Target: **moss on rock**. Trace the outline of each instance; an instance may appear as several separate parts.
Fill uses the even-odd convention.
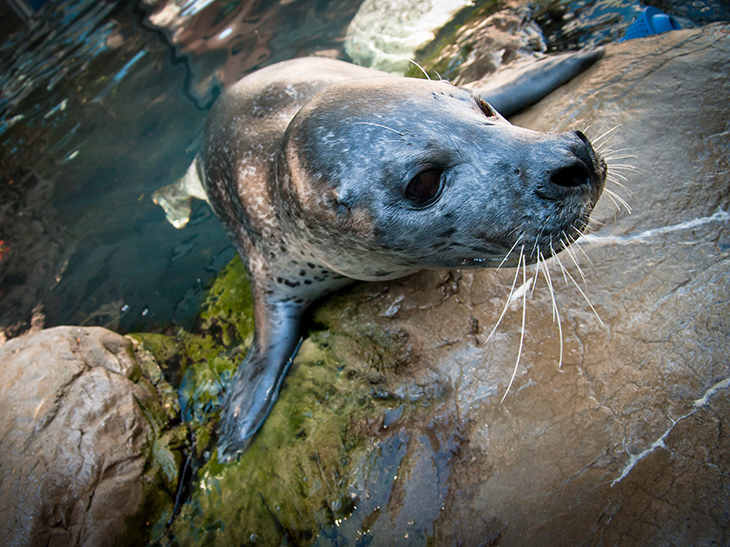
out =
[[[175,539],[181,545],[247,544],[278,545],[284,538],[291,544],[306,545],[314,541],[320,529],[348,516],[356,502],[356,492],[349,486],[352,463],[363,450],[361,432],[355,423],[379,420],[389,405],[371,396],[372,386],[366,377],[337,359],[329,348],[329,332],[317,332],[305,341],[285,381],[281,396],[261,431],[236,463],[221,465],[214,456],[199,472],[199,483],[173,528]]]

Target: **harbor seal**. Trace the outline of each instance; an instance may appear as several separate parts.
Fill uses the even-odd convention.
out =
[[[301,317],[311,302],[354,281],[391,280],[425,269],[513,266],[556,253],[581,233],[602,191],[606,175],[606,164],[580,131],[557,134],[540,133],[513,126],[477,93],[445,82],[396,77],[335,60],[312,58],[280,62],[244,77],[220,97],[209,114],[203,144],[186,177],[187,183],[202,184],[207,199],[240,253],[249,272],[256,328],[252,345],[228,387],[220,422],[218,458],[228,460],[246,447],[270,411],[297,347]],[[536,99],[535,84],[525,81],[494,92],[494,97],[507,96],[513,110]],[[547,71],[554,82],[580,70],[558,66]],[[578,65],[590,64],[601,52],[580,56]]]

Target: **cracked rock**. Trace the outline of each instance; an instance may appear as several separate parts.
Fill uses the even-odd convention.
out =
[[[5,546],[47,545],[62,546],[107,546],[115,537],[117,545],[138,544],[146,529],[165,506],[164,497],[153,508],[147,492],[151,486],[161,489],[165,484],[151,455],[151,448],[156,436],[176,413],[176,402],[165,391],[159,375],[153,384],[142,370],[150,365],[137,358],[130,339],[101,328],[58,327],[11,340],[0,346],[0,376],[4,379],[0,388],[0,528]],[[173,454],[163,448],[160,453]]]

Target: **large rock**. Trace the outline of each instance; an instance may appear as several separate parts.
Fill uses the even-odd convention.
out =
[[[293,366],[272,414],[240,463],[221,467],[213,461],[202,471],[200,487],[174,527],[181,544],[218,542],[332,545],[426,543],[441,545],[692,545],[725,543],[730,532],[730,489],[726,472],[730,464],[730,361],[730,233],[728,229],[730,154],[730,25],[716,25],[608,46],[606,56],[594,67],[516,119],[518,124],[543,130],[585,129],[607,155],[613,176],[626,175],[628,191],[612,183],[608,187],[632,205],[632,214],[605,195],[595,213],[594,233],[582,243],[583,252],[565,252],[558,258],[581,288],[565,280],[557,259],[549,262],[560,314],[559,330],[543,274],[526,294],[527,314],[524,345],[513,385],[502,403],[519,354],[522,297],[514,298],[493,338],[487,339],[507,300],[515,271],[426,272],[395,282],[360,285],[327,301],[313,313],[317,326]],[[538,275],[533,265],[517,279],[526,290]],[[583,263],[585,283],[573,261]],[[584,301],[586,291],[597,313]]]
[[[101,328],[58,327],[8,341],[0,347],[0,526],[4,546],[50,545],[75,546],[139,545],[172,509],[171,496],[176,484],[179,459],[170,449],[175,433],[166,430],[168,421],[177,414],[177,402],[153,363],[142,353],[136,355],[131,340]]]

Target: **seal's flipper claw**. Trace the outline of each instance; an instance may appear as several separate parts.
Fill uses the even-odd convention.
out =
[[[476,89],[483,99],[502,115],[507,117],[535,103],[591,66],[602,57],[605,51],[603,47],[579,51],[549,57],[492,75],[487,85]]]
[[[233,376],[226,394],[219,427],[218,459],[223,462],[232,460],[249,445],[255,434],[263,424],[277,399],[284,378],[302,341],[297,342],[297,335],[301,312],[299,308],[272,305],[265,305],[264,313],[256,306],[256,331],[251,348]],[[260,321],[261,315],[265,315],[265,321]]]

